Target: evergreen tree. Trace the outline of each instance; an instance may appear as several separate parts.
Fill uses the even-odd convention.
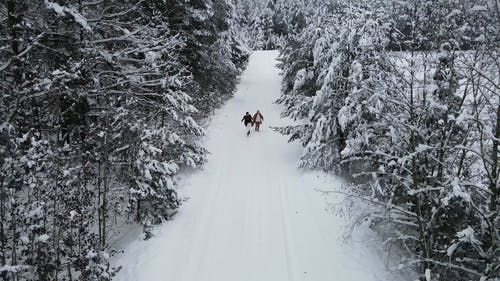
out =
[[[180,202],[174,189],[175,176],[182,167],[198,167],[204,163],[206,152],[197,142],[204,131],[197,122],[219,104],[216,99],[205,107],[196,109],[195,101],[207,100],[210,95],[230,97],[238,75],[245,65],[248,56],[233,25],[233,6],[224,1],[191,3],[156,1],[74,1],[24,0],[1,3],[0,10],[7,24],[0,29],[2,40],[0,51],[0,153],[1,157],[0,190],[0,275],[3,280],[110,280],[116,271],[110,264],[112,237],[119,237],[124,224],[136,221],[142,224],[148,238],[150,226],[171,218]],[[206,92],[205,85],[216,85]],[[196,29],[181,29],[185,25]]]
[[[495,280],[498,276],[498,198],[497,131],[498,99],[493,96],[498,88],[491,74],[498,73],[498,50],[492,46],[498,42],[498,21],[493,19],[498,7],[494,2],[480,1],[405,2],[355,1],[347,5],[339,0],[316,5],[313,18],[299,35],[290,39],[282,52],[283,93],[278,102],[285,105],[284,115],[301,121],[299,125],[277,129],[305,145],[301,162],[303,166],[340,171],[350,180],[348,191],[355,198],[362,198],[372,206],[355,221],[367,220],[385,239],[386,245],[395,246],[399,255],[405,256],[397,267],[415,269],[423,278],[441,280]]]

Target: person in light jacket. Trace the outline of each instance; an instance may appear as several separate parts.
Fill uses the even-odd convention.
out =
[[[257,110],[253,117],[253,121],[255,125],[255,131],[259,131],[261,123],[262,124],[264,120],[264,118],[262,114],[261,114],[259,110]]]

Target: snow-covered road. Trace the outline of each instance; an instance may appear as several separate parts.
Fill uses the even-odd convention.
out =
[[[155,237],[147,241],[135,241],[127,247],[124,255],[116,261],[124,267],[115,280],[126,281],[287,281],[310,280],[367,281],[386,280],[383,259],[361,241],[345,243],[342,239],[344,220],[325,210],[325,198],[314,189],[337,189],[341,181],[318,172],[306,172],[295,169],[301,150],[300,145],[287,143],[287,138],[272,131],[268,126],[280,126],[290,121],[279,119],[280,107],[272,103],[280,95],[280,81],[279,70],[275,68],[277,52],[255,52],[252,56],[248,67],[241,79],[237,93],[215,114],[208,129],[206,144],[211,154],[205,168],[184,180],[180,195],[190,198],[183,204],[175,218],[158,229]],[[245,136],[243,125],[240,121],[246,110],[253,114],[259,108],[265,119],[261,132]]]

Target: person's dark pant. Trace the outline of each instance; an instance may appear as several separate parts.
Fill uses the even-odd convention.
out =
[[[245,122],[244,124],[247,129],[247,135],[251,134],[250,133],[250,131],[252,123],[250,122]]]
[[[255,131],[259,131],[261,122],[255,122]]]

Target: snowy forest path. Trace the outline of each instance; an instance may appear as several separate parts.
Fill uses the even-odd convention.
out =
[[[341,182],[337,178],[318,172],[297,170],[296,165],[301,153],[300,144],[287,144],[287,138],[271,130],[270,126],[282,126],[291,121],[280,118],[281,107],[273,103],[279,97],[281,78],[275,64],[278,53],[261,51],[252,55],[247,69],[241,78],[237,93],[214,115],[206,137],[206,147],[211,153],[205,168],[184,179],[179,193],[187,199],[174,219],[156,230],[155,237],[147,241],[136,241],[129,245],[116,263],[124,266],[115,280],[126,281],[287,281],[309,280],[370,281],[386,280],[383,262],[370,247],[356,240],[346,243],[342,239],[345,221],[328,210],[326,200],[316,189],[337,189]],[[253,132],[248,138],[240,121],[245,112],[254,113],[258,108],[266,118],[260,132]]]

